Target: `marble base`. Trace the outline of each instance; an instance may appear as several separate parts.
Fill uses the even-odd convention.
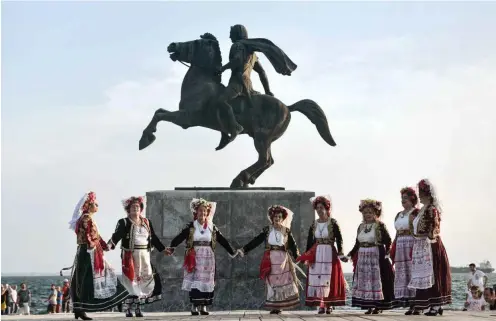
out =
[[[263,227],[268,226],[267,210],[269,206],[277,204],[285,206],[295,212],[291,229],[301,252],[305,250],[308,230],[314,219],[314,213],[309,199],[316,194],[308,191],[274,190],[219,190],[190,189],[186,190],[155,191],[146,193],[147,199],[146,216],[151,220],[160,239],[167,246],[174,237],[193,219],[188,206],[192,198],[203,198],[218,203],[214,219],[215,224],[235,248],[240,248],[261,232]],[[216,250],[216,284],[213,310],[262,309],[265,299],[264,282],[259,279],[259,266],[264,248],[260,246],[243,258],[236,257],[232,260],[224,249],[219,244]],[[152,255],[152,261],[160,274],[163,284],[163,300],[149,305],[145,309],[149,311],[168,311],[172,312],[188,310],[190,306],[187,292],[181,290],[183,271],[184,243],[177,249],[174,257],[168,257],[154,251]],[[304,300],[304,293],[299,296]]]

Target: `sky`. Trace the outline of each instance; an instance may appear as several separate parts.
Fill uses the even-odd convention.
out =
[[[452,266],[490,259],[496,264],[494,245],[495,214],[491,200],[495,191],[496,135],[496,43],[494,39],[496,3],[441,2],[435,3],[405,2],[302,2],[219,2],[215,3],[143,2],[2,2],[1,268],[1,273],[56,272],[72,263],[76,248],[74,233],[67,228],[75,205],[87,189],[96,191],[100,206],[98,222],[101,234],[107,239],[124,213],[119,202],[125,197],[184,186],[228,186],[239,171],[255,162],[257,156],[251,139],[244,134],[222,151],[214,151],[221,134],[201,127],[185,130],[170,123],[159,123],[156,143],[138,152],[138,140],[156,108],[178,109],[181,80],[187,68],[170,60],[165,49],[170,42],[195,40],[208,31],[219,38],[224,59],[229,54],[229,27],[240,22],[248,28],[250,37],[266,37],[280,46],[299,67],[290,77],[278,75],[264,56],[259,57],[267,72],[273,94],[288,105],[302,99],[313,99],[325,110],[337,147],[330,147],[320,138],[314,125],[301,114],[294,113],[286,134],[271,146],[275,164],[258,179],[256,186],[282,186],[289,190],[305,190],[333,196],[333,214],[343,230],[345,252],[351,249],[361,217],[357,206],[362,198],[375,198],[384,202],[383,220],[393,234],[393,218],[401,209],[399,190],[428,177],[435,185],[443,208],[442,235]],[[119,268],[119,252],[109,254],[110,263]],[[263,90],[257,76],[253,75],[254,88]],[[230,72],[225,72],[222,81],[227,84]],[[351,263],[343,267],[351,272]]]

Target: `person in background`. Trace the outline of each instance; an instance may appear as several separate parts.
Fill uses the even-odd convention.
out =
[[[18,298],[19,314],[24,315],[30,315],[31,294],[31,291],[27,289],[27,287],[25,283],[23,283],[19,286],[22,288],[18,291]]]
[[[59,285],[56,289],[57,289],[57,296],[56,309],[56,313],[61,313],[62,302],[63,294],[62,289]]]
[[[62,312],[65,313],[70,313],[70,301],[71,297],[70,292],[70,286],[69,281],[68,279],[64,279],[63,283],[62,292]]]
[[[7,289],[7,285],[3,285],[2,283],[1,288],[1,315],[5,315],[7,310]]]
[[[8,299],[9,303],[7,309],[9,310],[9,314],[16,314],[18,310],[17,299],[18,299],[17,292],[17,287],[18,286],[14,285],[8,288]]]
[[[467,292],[465,300],[467,301],[469,299],[471,288],[472,286],[476,286],[479,287],[480,291],[483,292],[486,284],[487,282],[487,277],[484,272],[481,271],[476,269],[476,265],[472,262],[469,266],[470,271],[469,272],[467,276]],[[463,311],[467,311],[467,310],[466,306],[463,310]]]
[[[476,286],[479,287],[480,291],[484,291],[484,289],[486,286],[488,279],[485,273],[480,270],[476,270],[476,266],[473,262],[469,265],[470,273],[469,271],[467,286],[470,290],[472,286]]]
[[[57,292],[56,288],[54,284],[52,284],[50,290],[49,295],[47,301],[48,301],[47,312],[47,313],[51,314],[56,313],[57,297]]]
[[[485,309],[485,303],[486,303],[483,297],[482,296],[482,292],[479,287],[474,285],[474,287],[473,285],[468,293],[468,297],[464,305],[467,310],[470,311],[484,311]]]
[[[489,304],[489,310],[496,310],[496,291],[494,288],[486,287],[484,291],[484,297],[485,301]]]

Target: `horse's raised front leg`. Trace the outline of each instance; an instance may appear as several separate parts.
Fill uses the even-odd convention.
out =
[[[154,142],[156,138],[154,134],[157,130],[157,124],[161,121],[167,121],[175,124],[185,129],[191,126],[190,124],[189,113],[180,110],[171,112],[164,109],[158,109],[153,116],[151,121],[145,129],[139,142],[139,150],[146,148]]]
[[[251,176],[255,173],[264,168],[267,167],[270,162],[270,144],[265,136],[261,137],[254,136],[254,141],[255,147],[259,155],[258,160],[252,165],[239,173],[233,180],[230,187],[233,188],[248,188]]]

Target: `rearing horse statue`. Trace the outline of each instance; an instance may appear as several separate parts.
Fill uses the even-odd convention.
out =
[[[167,48],[172,60],[191,64],[181,85],[181,98],[178,111],[170,111],[163,109],[157,109],[151,121],[144,130],[138,148],[142,150],[154,142],[157,125],[160,121],[167,121],[175,124],[185,129],[197,126],[213,129],[222,133],[221,142],[229,137],[225,131],[220,120],[223,116],[216,104],[219,96],[225,88],[221,81],[219,70],[223,64],[218,40],[212,34],[206,33],[197,40],[179,43],[171,43]],[[292,105],[288,106],[276,98],[268,95],[257,94],[251,96],[252,107],[244,96],[234,99],[231,103],[233,107],[236,119],[244,128],[243,134],[247,134],[254,139],[255,148],[258,153],[258,159],[254,164],[243,170],[234,178],[230,186],[232,188],[247,188],[250,184],[254,184],[257,178],[266,170],[274,164],[271,152],[271,144],[283,135],[291,120],[291,112],[298,111],[305,115],[316,127],[321,137],[331,146],[337,146],[330,132],[326,116],[317,103],[308,99],[301,100]]]

